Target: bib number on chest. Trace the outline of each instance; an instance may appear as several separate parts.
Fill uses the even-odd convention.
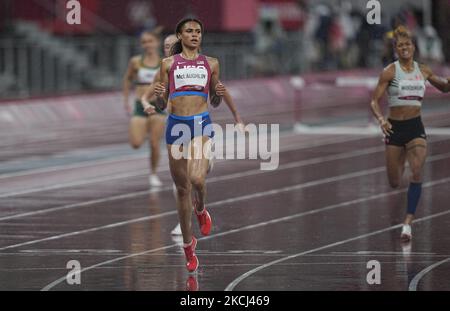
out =
[[[155,73],[146,73],[142,75],[143,80],[146,81],[153,81],[156,75]]]
[[[178,68],[174,70],[174,75],[175,89],[179,90],[180,89],[186,89],[186,88],[198,90],[202,90],[205,88],[208,81],[208,73],[206,67],[189,67],[187,68]]]
[[[425,90],[425,85],[424,81],[420,80],[400,80],[399,83],[399,94],[398,98],[400,99],[407,100],[422,100],[424,96]]]

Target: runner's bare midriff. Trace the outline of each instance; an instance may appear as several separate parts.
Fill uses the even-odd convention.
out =
[[[389,111],[389,118],[395,120],[405,120],[412,119],[421,115],[421,108],[416,106],[401,106],[399,107],[391,107]]]
[[[203,97],[193,95],[195,96],[182,96],[171,99],[171,106],[172,108],[171,113],[175,115],[182,116],[190,116],[202,113],[202,112],[207,111],[207,103]]]

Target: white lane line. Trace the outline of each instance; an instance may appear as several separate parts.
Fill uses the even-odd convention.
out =
[[[68,187],[80,186],[85,185],[107,181],[148,175],[147,170],[139,170],[139,173],[122,173],[118,175],[108,175],[97,178],[90,178],[86,180],[83,180],[66,183],[60,183],[53,185],[38,187],[36,187],[29,189],[4,193],[0,193],[0,199],[39,192],[60,189]],[[301,146],[297,143],[286,145],[282,148],[280,148],[280,152],[286,152],[295,150],[299,150],[313,148],[331,144],[339,143],[339,141],[333,140],[328,140],[322,144],[314,143]],[[169,171],[169,167],[160,168],[159,173]],[[353,141],[355,140],[359,140],[362,138],[353,138],[351,139],[345,139],[341,142]],[[221,163],[225,162],[225,160],[216,160],[216,163]]]
[[[450,128],[430,128],[426,130],[426,133],[429,135],[441,135],[445,136],[446,135],[450,135]]]
[[[437,267],[448,262],[450,262],[450,258],[448,258],[441,261],[435,263],[429,266],[422,270],[417,274],[414,277],[411,281],[408,288],[409,291],[417,291],[417,288],[418,284],[423,277],[432,270]]]
[[[3,179],[15,177],[21,177],[35,174],[46,173],[51,173],[51,172],[68,170],[78,168],[82,168],[95,167],[99,165],[108,164],[136,159],[143,159],[148,157],[148,153],[146,151],[145,153],[125,155],[110,159],[101,159],[84,161],[80,163],[70,164],[65,164],[47,168],[34,169],[21,172],[5,174],[0,174],[0,180]],[[284,132],[280,134],[280,138],[290,138],[298,135],[291,132]],[[342,139],[342,142],[354,140],[360,140],[362,137],[355,137],[351,139],[347,138]],[[326,144],[334,142],[334,139],[328,138],[323,140]],[[162,148],[163,152],[167,148]]]
[[[42,257],[50,255],[61,256],[70,255],[76,253],[77,256],[96,256],[100,255],[105,256],[119,256],[130,255],[131,253],[120,250],[112,251],[94,251],[90,252],[86,251],[71,250],[67,250],[62,249],[49,251],[36,249],[24,250],[20,250],[16,252],[4,252],[0,253],[0,257],[11,256],[38,256]],[[218,256],[228,256],[233,257],[237,256],[242,257],[282,257],[289,253],[278,251],[268,251],[264,253],[238,252],[229,251],[227,252],[212,252],[205,250],[198,250],[195,252],[199,255]],[[315,258],[325,257],[326,258],[365,257],[369,255],[356,254],[342,254],[332,253],[330,254],[312,254],[304,255],[304,257]],[[424,257],[423,262],[431,263],[433,262],[431,258],[448,258],[450,255],[431,255],[420,253],[409,253],[406,255],[413,257]],[[148,254],[148,256],[178,256],[183,253],[181,249],[173,252],[169,252]],[[370,255],[379,258],[385,257],[388,259],[394,257],[400,257],[400,259],[405,257],[405,253],[399,253],[397,254],[374,254]]]
[[[406,189],[402,190],[397,190],[378,194],[367,197],[331,205],[318,209],[310,211],[298,213],[292,215],[270,220],[270,221],[261,222],[251,225],[249,225],[235,229],[230,230],[204,237],[199,238],[198,240],[207,240],[232,234],[254,229],[273,224],[291,220],[297,218],[343,207],[350,206],[365,202],[382,198],[388,196],[395,195],[406,192]],[[179,246],[178,242],[174,244],[165,246],[149,250],[120,257],[105,261],[99,263],[82,269],[81,273],[112,263],[126,259],[158,252],[164,250],[170,249]],[[45,286],[41,291],[47,291],[66,280],[66,276],[64,276]],[[423,184],[424,188],[442,184],[450,182],[450,177]],[[402,225],[398,225],[390,228],[398,228]],[[418,222],[420,219],[416,219],[415,222]],[[425,217],[421,219],[427,218]]]
[[[101,177],[95,178],[89,178],[86,180],[82,180],[65,183],[61,183],[47,186],[37,187],[25,190],[15,191],[0,194],[0,199],[35,193],[73,187],[92,184],[101,183],[107,181],[109,181],[121,179],[125,179],[133,177],[143,176],[149,174],[144,172],[145,170],[141,169],[136,173],[123,173],[111,175],[106,175]],[[165,168],[160,170],[160,172],[169,171]]]
[[[47,241],[50,241],[68,237],[89,233],[106,229],[114,228],[139,222],[147,221],[164,217],[166,216],[175,215],[178,211],[172,211],[168,212],[162,213],[155,215],[142,217],[134,219],[110,224],[82,230],[52,236],[44,238],[20,243],[2,247],[1,246],[0,251],[16,248],[24,246],[31,245]]]
[[[372,126],[374,127],[368,126],[365,127],[361,126],[312,126],[308,126],[300,124],[295,127],[297,133],[302,134],[309,134],[313,135],[317,134],[336,135],[347,135],[345,134],[368,136],[381,135],[380,127]],[[450,135],[450,128],[440,128],[433,127],[425,129],[428,135],[441,135],[446,136]]]
[[[71,204],[58,207],[50,208],[31,212],[27,212],[8,216],[0,217],[0,221],[15,219],[31,216],[45,214],[62,210],[81,207],[124,199],[132,198],[147,194],[172,190],[172,186],[168,186],[157,189],[136,192],[99,199],[78,203]],[[287,163],[287,164],[280,165],[277,171],[295,168],[322,163],[329,161],[339,160],[370,154],[384,150],[384,147],[373,147],[367,149],[348,152],[340,154],[327,156]],[[208,184],[216,182],[257,175],[271,172],[269,171],[264,171],[257,169],[242,172],[229,174],[227,175],[208,178]]]
[[[249,200],[266,196],[277,195],[281,193],[312,187],[319,185],[368,175],[380,172],[384,170],[384,166],[381,167],[344,174],[299,184],[280,188],[269,191],[264,191],[232,198],[213,202],[208,205],[210,208],[224,204],[237,202],[245,200]],[[2,247],[0,247],[0,251],[11,249],[43,242],[74,236],[117,227],[164,217],[178,214],[175,210],[150,216],[146,216],[138,218],[97,227],[62,234],[15,244]],[[428,162],[436,161],[450,157],[450,153],[438,155],[429,158]],[[314,211],[304,212],[304,215],[314,214]],[[404,191],[399,189],[399,193]]]
[[[382,171],[385,167],[379,167],[374,169],[364,170],[336,176],[299,184],[271,190],[272,191],[263,191],[237,197],[226,199],[208,204],[208,207],[213,207],[228,203],[232,203],[245,200],[249,200],[261,197],[274,195],[294,190],[297,190],[342,180],[349,179],[356,177],[365,176]],[[177,215],[177,210],[166,212],[150,216],[146,216],[126,221],[119,222],[102,226],[52,236],[11,245],[2,247],[0,247],[0,251],[34,244],[68,237],[117,227],[134,223],[146,221],[161,218],[166,216]],[[446,156],[449,157],[450,153]]]
[[[404,252],[392,251],[358,251],[354,252],[331,252],[336,255],[349,256],[362,256],[375,255],[386,256],[393,255],[404,256],[405,254]],[[408,256],[412,255],[423,256],[434,256],[434,257],[438,256],[442,256],[435,253],[425,252],[408,252]]]
[[[172,189],[171,185],[155,190],[143,191],[120,195],[99,199],[78,203],[71,204],[58,207],[51,208],[35,211],[0,217],[0,221],[14,219],[43,214],[68,209],[109,202],[122,199],[132,198],[151,193],[167,191]],[[384,150],[384,146],[375,147],[333,155],[298,161],[280,165],[278,171],[280,170],[304,166],[321,163],[327,161],[339,160],[378,152]],[[209,178],[208,183],[234,179],[242,177],[267,173],[271,171],[262,171],[258,169],[216,177]],[[445,139],[436,139],[429,144],[447,140]]]
[[[295,266],[316,266],[345,265],[349,266],[366,265],[368,261],[357,261],[327,262],[329,261],[321,262],[314,261],[316,262],[303,262],[283,263],[278,266],[290,267]],[[62,271],[67,271],[67,269],[59,267],[44,267],[42,268],[0,268],[0,271],[4,272],[27,271],[53,271],[57,270]],[[202,264],[202,268],[234,267],[250,267],[255,266],[255,263],[220,263],[218,264]],[[183,268],[184,264],[153,264],[145,263],[145,269],[153,269],[160,268],[164,269],[177,268]],[[381,261],[379,262],[384,265],[393,264],[427,264],[430,262],[425,260],[415,261],[407,261],[398,260],[394,261]],[[100,267],[97,269],[109,270],[122,269],[135,269],[137,266],[125,265],[116,266]],[[179,253],[173,256],[179,256]],[[255,255],[256,259],[259,255]],[[161,255],[165,257],[168,255]],[[245,255],[240,256],[244,257]]]
[[[98,199],[77,203],[56,207],[52,208],[44,209],[36,211],[17,214],[1,217],[0,221],[2,221],[21,218],[29,216],[39,215],[62,210],[68,209],[88,206],[96,204],[104,203],[113,201],[118,200],[132,198],[147,194],[150,192],[147,190],[143,191],[119,195]]]
[[[338,246],[361,239],[366,238],[383,233],[391,231],[398,228],[401,228],[402,224],[391,226],[386,228],[374,231],[347,239],[343,240],[306,251],[278,259],[257,267],[241,275],[230,283],[225,289],[225,291],[231,291],[241,282],[252,275],[264,269],[288,260],[330,248]],[[445,211],[420,218],[414,220],[415,223],[421,222],[442,216],[450,214],[450,209]],[[450,181],[450,178],[446,178],[447,182]]]
[[[0,221],[1,221],[48,213],[68,209],[113,201],[123,199],[137,197],[143,195],[171,190],[172,190],[172,186],[166,186],[158,189],[148,190],[114,196],[78,203],[77,203],[51,208],[0,217]],[[339,154],[320,157],[281,164],[276,171],[276,172],[287,169],[301,167],[309,165],[318,164],[328,161],[339,160],[364,155],[375,153],[384,150],[384,147],[372,147],[366,149],[347,152]],[[243,177],[269,173],[273,171],[263,171],[259,169],[254,169],[247,171],[209,178],[207,180],[208,184],[210,183],[234,179]]]
[[[88,253],[101,254],[111,254],[122,253],[122,250],[100,249],[29,249],[27,250],[22,250],[18,253],[47,253],[45,254],[52,253],[59,253],[63,254],[68,253],[80,253],[84,254]]]
[[[120,250],[113,252],[68,252],[63,249],[59,251],[51,251],[51,252],[35,250],[22,250],[15,252],[0,253],[0,257],[12,256],[33,257],[44,257],[49,255],[62,256],[73,255],[74,253],[78,256],[84,256],[88,257],[101,255],[105,257],[110,256],[122,256],[134,254]],[[196,255],[208,256],[249,257],[282,257],[291,253],[279,252],[253,253],[227,252],[212,252],[197,250]],[[363,257],[367,257],[367,255],[361,255],[353,254],[355,255],[319,254],[308,254],[303,257],[314,258],[328,258]],[[426,259],[430,257],[436,258],[443,257],[447,258],[449,255],[433,255],[413,254],[408,254],[408,256],[421,257],[427,257],[420,260],[424,263],[433,263],[432,259]],[[161,257],[173,256],[176,257],[184,252],[180,249],[172,252],[156,253],[149,254],[146,256]],[[390,255],[384,254],[376,254],[377,258],[387,257],[387,260],[393,257],[400,257],[395,260],[399,260],[405,257],[405,254]]]
[[[140,153],[121,156],[118,156],[113,158],[107,159],[88,160],[80,163],[70,164],[66,164],[50,167],[36,169],[32,169],[13,173],[0,174],[0,180],[3,179],[18,177],[22,177],[36,174],[49,173],[74,169],[81,168],[91,167],[95,167],[99,165],[109,164],[117,162],[129,161],[131,160],[147,158],[149,154],[142,152],[138,152]]]

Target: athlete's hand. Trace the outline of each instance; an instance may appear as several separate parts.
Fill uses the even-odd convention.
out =
[[[224,85],[220,82],[218,82],[215,87],[215,92],[217,96],[224,96],[226,91],[226,89]]]
[[[132,108],[130,104],[129,105],[128,101],[124,101],[124,108],[127,113],[128,116],[131,116],[132,112]]]
[[[161,97],[166,93],[166,89],[163,83],[159,82],[155,84],[154,93],[156,96]]]
[[[148,103],[148,101],[144,101],[146,102],[142,102],[143,108],[144,108],[144,112],[148,114],[148,115],[153,114],[156,112],[154,106]]]
[[[380,127],[382,131],[385,136],[389,136],[393,133],[392,128],[392,127],[391,123],[387,120],[383,119],[385,118],[380,118],[379,121]]]

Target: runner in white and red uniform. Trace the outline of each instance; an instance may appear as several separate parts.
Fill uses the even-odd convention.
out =
[[[425,129],[421,117],[421,108],[427,81],[442,92],[448,92],[450,88],[449,78],[444,78],[436,76],[429,67],[414,61],[415,48],[412,34],[403,26],[398,26],[394,32],[394,47],[399,59],[386,67],[381,74],[371,102],[371,107],[374,115],[377,119],[385,136],[386,152],[386,164],[389,183],[391,187],[395,188],[399,187],[405,168],[405,161],[409,162],[411,173],[407,196],[407,203],[406,216],[402,228],[401,239],[406,242],[410,241],[412,237],[411,225],[421,196],[423,169],[427,154],[427,145]],[[385,119],[378,102],[386,91],[388,95],[389,111],[389,117]]]

